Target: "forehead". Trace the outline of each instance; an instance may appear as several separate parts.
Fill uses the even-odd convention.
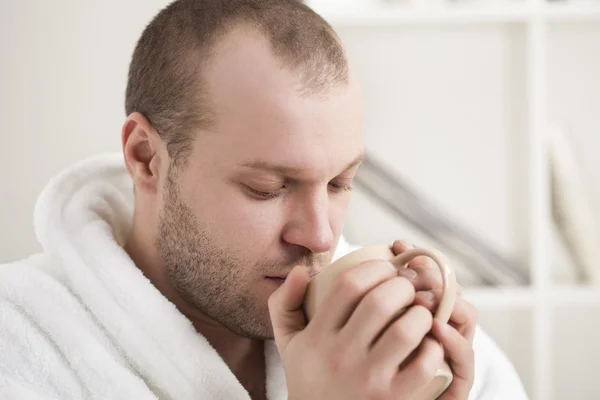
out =
[[[269,42],[254,30],[242,29],[228,34],[218,46],[201,79],[208,83],[211,110],[215,113],[217,124],[213,134],[200,135],[199,141],[204,142],[200,149],[213,149],[209,157],[215,157],[215,162],[227,162],[253,161],[260,159],[302,167],[310,166],[314,169],[335,169],[338,164],[346,164],[362,152],[360,89],[352,72],[348,84],[333,86],[324,92],[305,95],[302,85],[302,70],[294,71],[285,68],[279,60],[272,55]]]

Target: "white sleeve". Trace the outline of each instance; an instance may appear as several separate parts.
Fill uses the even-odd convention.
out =
[[[498,345],[478,326],[474,337],[473,346],[475,354],[475,378],[473,386],[469,396],[469,400],[528,400],[528,396],[523,386],[522,382],[513,365]]]

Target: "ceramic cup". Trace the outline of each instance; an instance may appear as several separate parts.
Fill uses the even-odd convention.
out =
[[[309,284],[303,305],[306,315],[309,320],[313,317],[339,274],[348,269],[370,260],[388,260],[399,269],[407,266],[408,262],[418,256],[426,256],[432,259],[441,271],[443,287],[440,301],[434,317],[445,323],[449,320],[456,298],[456,278],[453,270],[442,253],[434,249],[417,248],[406,251],[396,256],[388,245],[373,245],[356,250],[338,259],[314,277]],[[433,380],[421,390],[415,400],[432,400],[437,398],[448,388],[452,381],[454,375],[445,360],[439,367]]]

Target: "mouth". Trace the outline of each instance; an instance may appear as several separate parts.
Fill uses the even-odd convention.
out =
[[[284,283],[287,278],[287,273],[286,275],[276,276],[266,276],[265,278],[268,280],[280,283]],[[319,271],[312,269],[309,272],[309,278],[311,279],[315,276],[321,271]]]
[[[264,278],[268,279],[267,280],[276,284],[281,285],[285,282],[286,278],[286,277],[268,276]]]

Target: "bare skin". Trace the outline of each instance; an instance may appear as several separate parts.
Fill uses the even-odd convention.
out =
[[[283,69],[271,53],[267,42],[257,33],[235,31],[225,38],[202,79],[210,83],[212,106],[219,122],[214,131],[199,131],[194,139],[192,152],[184,169],[169,176],[170,159],[164,143],[147,119],[136,113],[130,115],[124,125],[122,138],[125,161],[136,188],[133,228],[126,249],[138,266],[159,290],[190,319],[198,331],[206,337],[254,398],[264,398],[264,364],[263,341],[274,337],[266,301],[284,280],[266,277],[285,277],[294,265],[300,264],[313,273],[329,263],[342,230],[350,198],[349,186],[362,155],[360,92],[354,76],[349,85],[330,90],[325,96],[302,96],[297,72]]]
[[[416,257],[402,277],[391,263],[379,261],[366,262],[341,274],[310,323],[306,324],[301,305],[309,278],[303,268],[294,268],[283,286],[274,293],[270,300],[272,318],[275,329],[275,339],[284,364],[290,399],[417,399],[421,389],[431,380],[444,357],[448,360],[454,375],[453,384],[441,395],[440,400],[466,400],[473,384],[474,375],[472,343],[475,329],[476,313],[472,305],[458,297],[448,325],[432,319],[440,295],[441,277],[438,270],[428,258]],[[397,254],[412,247],[403,242],[395,241],[391,249]],[[408,309],[401,317],[396,316],[403,307]]]
[[[285,307],[298,303],[302,293],[302,283],[329,264],[342,231],[350,200],[350,186],[363,154],[360,87],[353,71],[348,83],[314,95],[303,95],[298,71],[287,70],[271,53],[267,41],[256,32],[238,29],[224,36],[201,79],[209,84],[211,106],[218,123],[211,131],[199,129],[193,138],[191,154],[182,169],[174,170],[164,142],[146,118],[137,112],[129,115],[123,127],[122,142],[125,161],[136,188],[133,228],[126,249],[136,264],[163,295],[179,309],[208,340],[254,399],[266,399],[264,341],[275,338],[288,374],[292,369],[290,359],[302,355],[321,365],[329,353],[317,351],[301,340],[292,358],[280,338],[298,321],[286,319],[286,312],[298,312]],[[453,347],[447,353],[457,365],[464,365],[465,385],[456,387],[452,399],[464,399],[470,387],[468,372],[473,364],[463,342],[468,343],[467,335],[444,334],[434,326],[434,332],[441,343]],[[419,297],[413,292],[435,287],[435,279],[409,280],[396,277],[391,283],[402,285],[404,298],[392,306],[398,308]],[[429,311],[436,307],[434,299],[415,307],[421,329],[410,334],[414,343],[421,342],[432,326]],[[425,358],[436,360],[444,355],[439,342],[429,339]],[[373,290],[393,277],[381,270],[373,275]],[[290,391],[299,390],[308,380],[287,386]],[[297,297],[280,296],[285,286]],[[461,327],[472,326],[474,320],[469,317]],[[289,395],[305,399],[300,390]],[[391,308],[388,303],[376,307]]]

